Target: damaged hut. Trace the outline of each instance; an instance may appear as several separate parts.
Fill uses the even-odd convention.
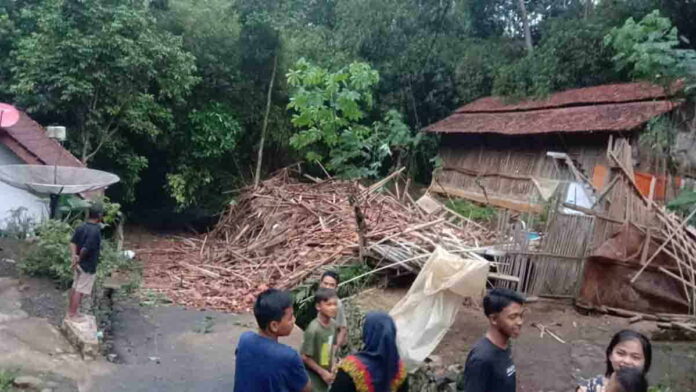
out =
[[[663,87],[642,83],[630,83],[575,89],[554,94],[543,100],[507,103],[496,97],[483,98],[459,108],[450,116],[428,127],[424,131],[442,134],[440,156],[444,165],[433,175],[431,190],[512,210],[538,213],[551,211],[541,243],[532,248],[528,239],[511,244],[504,244],[499,262],[503,271],[520,278],[519,290],[532,294],[578,298],[595,306],[612,306],[643,311],[683,312],[694,309],[696,289],[694,273],[696,254],[693,235],[679,218],[666,211],[661,205],[676,195],[685,182],[668,169],[667,158],[648,148],[641,148],[641,137],[657,118],[683,117],[682,102],[674,98]]]

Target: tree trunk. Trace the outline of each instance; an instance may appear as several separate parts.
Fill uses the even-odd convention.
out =
[[[522,19],[525,38],[525,43],[528,53],[531,54],[533,50],[532,42],[531,33],[527,12],[524,0],[518,0],[518,4],[521,18]]]
[[[266,108],[262,127],[260,141],[258,151],[258,155],[255,175],[254,180],[254,187],[257,187],[260,180],[263,155],[263,150],[265,142],[265,137],[268,124],[268,120],[270,112],[272,93],[273,88],[276,75],[278,56],[277,51],[274,58],[272,73],[268,88],[267,97]]]
[[[593,8],[593,0],[585,0],[585,16],[584,14],[585,19],[589,18]]]

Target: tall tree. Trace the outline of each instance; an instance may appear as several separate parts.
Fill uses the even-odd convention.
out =
[[[278,53],[274,56],[272,72],[268,88],[265,112],[262,125],[258,150],[256,168],[254,179],[254,186],[257,187],[261,176],[261,170],[263,159],[263,152],[265,144],[265,140],[272,101],[271,100],[277,72],[278,62]]]
[[[518,4],[520,16],[522,22],[525,41],[525,45],[527,50],[530,55],[533,51],[533,46],[531,33],[531,29],[529,20],[526,6],[524,0],[518,0]]]
[[[139,172],[147,165],[147,158],[136,153],[128,137],[146,137],[152,139],[172,126],[173,115],[170,104],[182,101],[196,81],[193,57],[181,49],[181,39],[157,29],[154,19],[143,5],[124,0],[46,0],[30,12],[36,24],[36,32],[21,38],[17,45],[15,62],[12,71],[11,90],[19,104],[25,107],[29,112],[41,114],[70,127],[69,146],[83,162],[88,163],[100,154],[106,157],[99,162],[113,162],[110,168],[122,175],[127,190],[137,181]]]

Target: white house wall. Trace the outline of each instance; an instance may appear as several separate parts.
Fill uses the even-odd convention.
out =
[[[48,216],[48,198],[43,199],[27,191],[13,187],[0,181],[0,229],[5,229],[7,225],[7,220],[10,218],[12,211],[22,207],[27,208],[23,215],[26,217],[30,217],[36,222],[40,222]],[[0,165],[23,164],[25,163],[4,145],[0,144]]]

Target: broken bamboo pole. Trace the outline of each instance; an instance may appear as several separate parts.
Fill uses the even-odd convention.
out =
[[[696,285],[692,284],[692,283],[687,281],[675,274],[671,272],[663,267],[662,268],[661,266],[657,268],[662,272],[675,279],[680,281],[685,285],[691,287],[692,289],[696,289]]]
[[[674,230],[657,250],[646,262],[636,274],[630,281],[631,284],[635,283],[635,282],[645,269],[657,256],[667,245],[669,245],[671,240],[675,237],[679,230]],[[696,213],[696,207],[691,213],[690,213],[688,217],[683,220],[679,228],[683,227]]]

